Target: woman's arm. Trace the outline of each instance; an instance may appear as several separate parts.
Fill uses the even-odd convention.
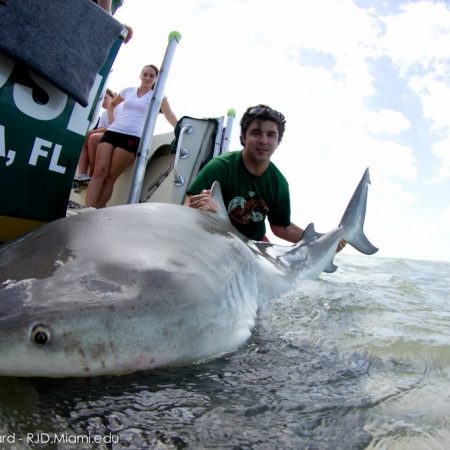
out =
[[[118,95],[112,99],[109,104],[107,109],[108,113],[108,122],[111,124],[114,120],[114,111],[117,106],[125,100],[119,95]]]
[[[111,8],[112,4],[112,0],[98,0],[97,3],[98,5],[110,14],[112,13],[112,9]]]
[[[161,103],[161,109],[167,121],[175,128],[177,122],[177,118],[173,112],[168,101],[166,97],[164,97]]]

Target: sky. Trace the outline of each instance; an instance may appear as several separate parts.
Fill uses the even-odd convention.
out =
[[[379,249],[378,256],[450,262],[450,2],[428,0],[414,1],[392,0],[316,0],[312,1],[270,0],[126,0],[114,17],[134,28],[133,39],[121,48],[109,80],[109,87],[117,91],[128,86],[138,86],[140,69],[146,64],[162,65],[170,31],[178,31],[182,37],[176,49],[164,91],[178,118],[185,115],[199,118],[225,116],[230,107],[237,111],[229,150],[239,150],[239,121],[246,107],[262,103],[281,111],[287,119],[285,136],[271,159],[288,179],[291,193],[292,221],[302,227],[313,221],[317,231],[325,232],[337,226],[348,202],[366,167],[370,168],[371,179],[364,233]],[[156,128],[156,133],[169,131],[171,126],[160,116]],[[357,253],[347,247],[344,252]]]

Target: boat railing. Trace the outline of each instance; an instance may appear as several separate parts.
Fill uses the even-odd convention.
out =
[[[167,80],[169,71],[173,58],[176,47],[181,38],[181,34],[175,31],[169,34],[169,42],[163,60],[151,100],[143,132],[137,153],[133,176],[130,189],[128,203],[138,203],[141,195],[142,184],[144,180],[151,145],[157,118],[159,114],[164,94],[165,85]]]
[[[228,152],[231,139],[231,134],[234,121],[236,114],[235,110],[233,109],[229,109],[227,113],[227,120],[222,137],[221,145],[219,154],[225,153]]]
[[[175,157],[175,162],[173,170],[174,178],[174,182],[176,186],[182,186],[185,182],[184,176],[179,173],[178,168],[180,159],[185,159],[189,157],[189,152],[186,148],[182,147],[184,133],[190,134],[193,130],[193,126],[188,123],[181,128],[176,148]]]

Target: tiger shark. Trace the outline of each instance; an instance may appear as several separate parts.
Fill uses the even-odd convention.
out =
[[[212,195],[221,208],[217,214],[173,204],[153,203],[118,206],[85,212],[49,223],[29,234],[0,248],[0,375],[24,377],[78,377],[127,374],[137,371],[204,361],[236,350],[247,341],[255,324],[258,309],[266,301],[289,291],[298,278],[315,278],[323,271],[336,270],[333,260],[339,240],[343,239],[364,254],[373,254],[378,250],[366,238],[363,231],[369,180],[368,168],[354,193],[338,227],[325,234],[316,233],[312,224],[307,227],[301,240],[290,247],[251,241],[237,231],[229,220],[218,183],[213,184]]]

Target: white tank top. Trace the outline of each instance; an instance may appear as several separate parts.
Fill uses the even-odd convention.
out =
[[[147,112],[152,98],[153,90],[148,91],[147,93],[140,97],[137,96],[138,87],[130,87],[122,90],[119,94],[124,100],[121,104],[123,105],[119,115],[108,128],[108,130],[125,134],[141,137]]]

